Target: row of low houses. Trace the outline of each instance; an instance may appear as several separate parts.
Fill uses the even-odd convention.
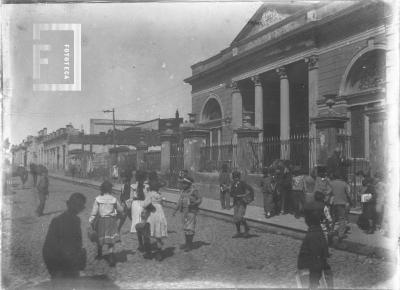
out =
[[[103,159],[111,155],[112,152],[135,152],[138,143],[143,142],[146,144],[146,148],[150,151],[160,151],[160,147],[159,132],[168,128],[176,130],[183,121],[177,113],[176,118],[162,119],[158,118],[153,120],[140,122],[136,121],[116,120],[116,125],[122,123],[124,127],[127,123],[131,125],[122,130],[115,129],[115,135],[112,131],[113,123],[107,122],[101,122],[97,119],[91,122],[91,130],[99,133],[91,134],[85,134],[83,130],[75,129],[71,123],[49,134],[46,127],[38,132],[37,136],[29,136],[18,145],[11,146],[12,162],[14,166],[22,165],[27,167],[32,163],[45,165],[49,170],[56,171],[63,171],[67,172],[73,164],[85,154],[92,157],[98,156],[102,156]],[[98,123],[101,129],[95,128]]]

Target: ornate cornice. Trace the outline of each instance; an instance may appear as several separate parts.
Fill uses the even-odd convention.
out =
[[[276,71],[280,78],[283,79],[287,79],[287,75],[286,68],[283,66],[282,66],[278,68],[277,67]]]
[[[256,85],[254,86],[260,86],[261,84],[260,76],[258,75],[253,76],[251,77],[251,81]]]
[[[239,91],[238,84],[238,82],[237,81],[233,81],[231,82],[229,87],[231,88],[233,92],[235,91]]]
[[[305,58],[305,62],[308,63],[308,70],[310,70],[317,69],[318,67],[318,55],[312,55],[312,56]]]

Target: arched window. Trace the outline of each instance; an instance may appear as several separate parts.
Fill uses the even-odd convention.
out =
[[[212,98],[210,98],[207,102],[203,110],[202,117],[202,122],[205,122],[214,120],[218,120],[222,118],[222,113],[221,108],[219,103],[216,99]]]
[[[384,87],[385,83],[385,51],[381,49],[375,49],[365,53],[360,57],[356,61],[351,68],[347,77],[344,90],[344,95],[350,95],[365,90]]]

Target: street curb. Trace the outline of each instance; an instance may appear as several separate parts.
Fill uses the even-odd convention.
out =
[[[346,240],[343,240],[340,244],[332,245],[329,247],[339,250],[376,258],[382,258],[386,260],[391,260],[394,258],[390,251],[381,247],[373,247],[359,243]],[[297,229],[292,227],[284,226],[251,218],[245,218],[250,222],[250,226],[257,229],[274,233],[276,234],[289,236],[296,239],[303,239],[306,232],[305,230]],[[73,180],[49,174],[49,177],[55,179],[97,189],[99,189],[99,185],[93,184],[87,181],[80,179]],[[215,217],[215,215],[223,217],[223,220],[232,219],[232,215],[229,213],[217,212],[212,210],[201,208],[199,212],[210,213]],[[113,189],[113,192],[117,194],[121,192],[117,189]],[[167,188],[168,191],[173,191],[180,192],[178,190]],[[165,201],[170,204],[176,204],[174,201]]]

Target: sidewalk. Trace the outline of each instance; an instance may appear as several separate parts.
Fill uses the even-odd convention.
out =
[[[397,242],[392,239],[385,237],[379,232],[369,235],[360,230],[356,224],[349,224],[351,228],[350,232],[345,240],[334,248],[364,255],[373,255],[379,257],[393,257],[393,252],[389,249],[393,249]],[[290,215],[283,215],[277,216],[267,219],[264,216],[264,210],[260,207],[251,205],[247,207],[246,216],[250,221],[303,234],[305,233],[307,229],[303,218],[297,219]],[[233,216],[233,210],[228,211],[220,209],[220,204],[218,200],[208,198],[204,198],[200,208],[203,210],[227,216]],[[99,188],[101,182],[91,180],[59,175],[60,174],[49,173],[49,177],[61,180],[95,188]],[[179,192],[173,189],[165,189],[161,192],[168,202],[174,203],[178,200]],[[114,187],[116,192],[122,188],[122,184],[116,184]]]

